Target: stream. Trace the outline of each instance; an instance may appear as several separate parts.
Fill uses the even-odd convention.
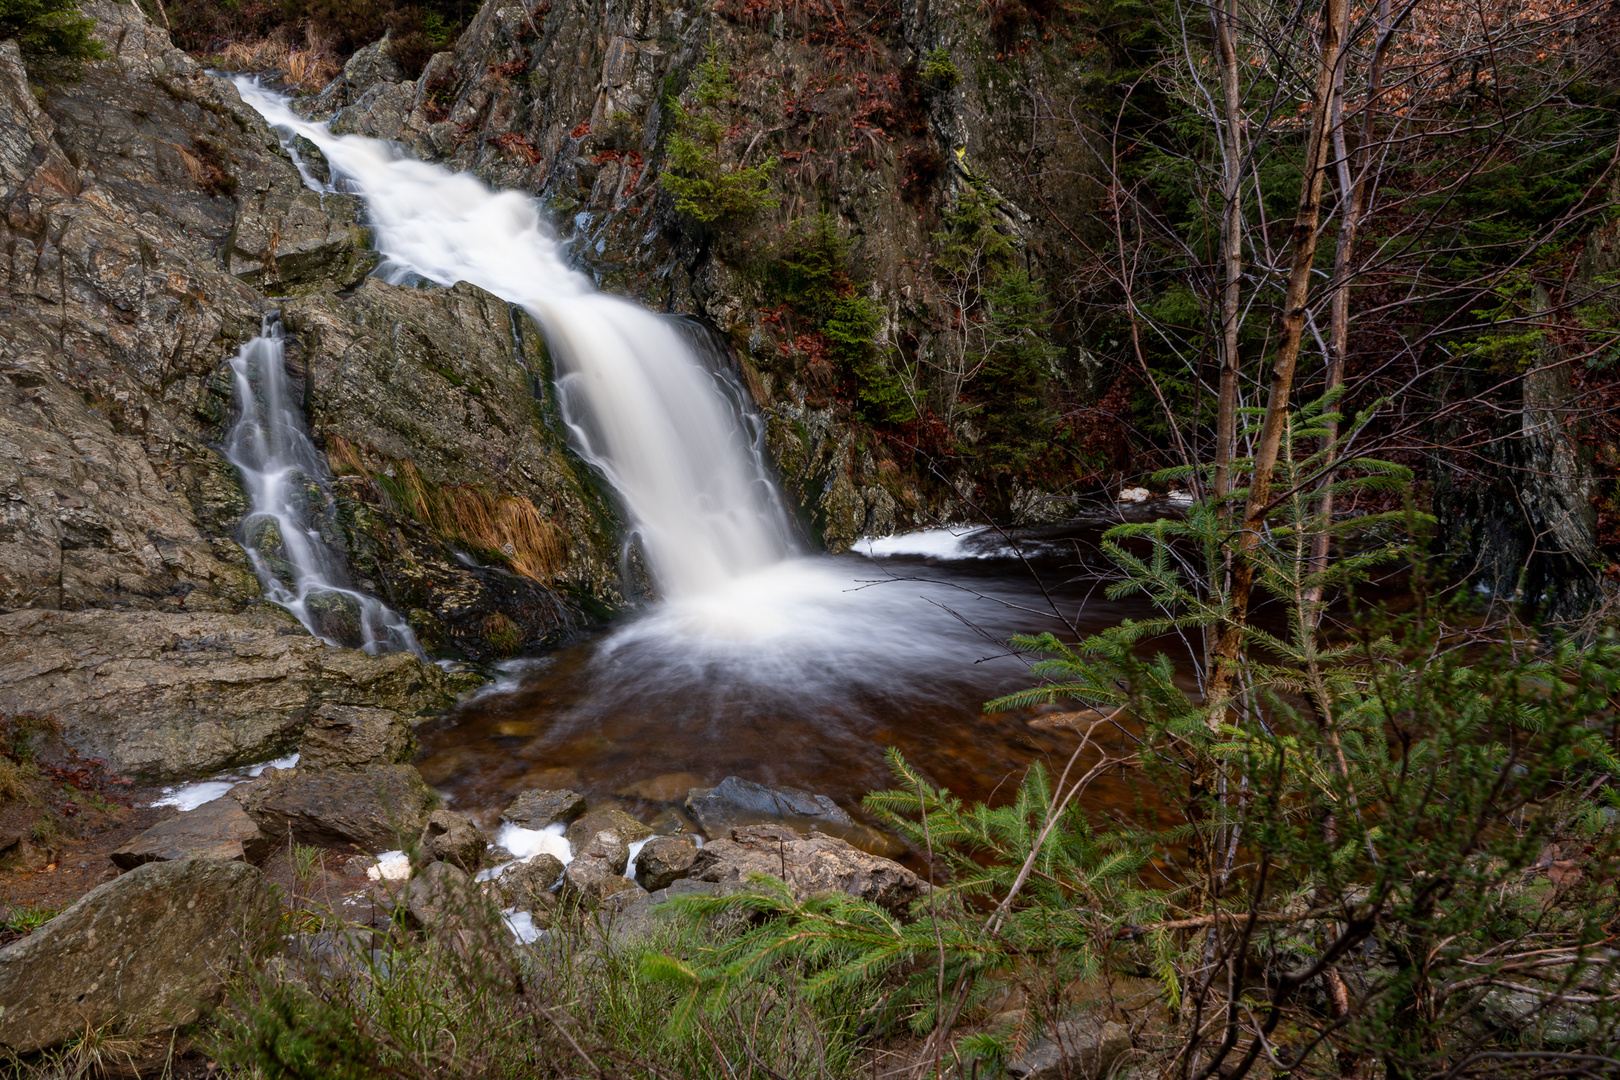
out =
[[[603,292],[574,268],[534,199],[404,156],[388,143],[341,135],[293,115],[284,100],[246,79],[236,80],[241,94],[288,142],[301,135],[319,147],[337,178],[365,198],[386,277],[447,285],[465,279],[529,311],[545,334],[554,359],[557,395],[573,447],[609,482],[625,511],[661,599],[572,647],[507,664],[501,678],[420,732],[422,773],[455,807],[487,821],[521,788],[572,787],[596,801],[617,801],[646,816],[727,775],[811,789],[855,810],[863,793],[891,783],[885,751],[899,749],[928,779],[966,798],[988,798],[1016,779],[1034,758],[1067,759],[1074,733],[1031,725],[1036,709],[985,714],[984,701],[1032,683],[1027,658],[1008,653],[1008,636],[1050,630],[1069,638],[1147,611],[1102,599],[1098,576],[1083,567],[1102,529],[1122,517],[1166,513],[1172,508],[1139,503],[1091,520],[1009,536],[986,530],[937,530],[864,542],[856,552],[834,557],[802,551],[757,439],[760,423],[716,352],[682,323]]]

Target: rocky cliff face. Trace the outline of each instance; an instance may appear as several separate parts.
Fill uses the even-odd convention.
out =
[[[246,500],[218,445],[232,417],[228,360],[271,310],[286,308],[314,434],[344,479],[328,531],[366,586],[411,615],[430,644],[477,659],[501,654],[579,622],[581,609],[618,599],[613,514],[567,453],[532,392],[543,380],[544,353],[534,329],[477,289],[415,290],[371,281],[345,297],[374,264],[356,199],[308,191],[278,141],[228,83],[205,73],[130,5],[87,4],[113,59],[88,66],[78,82],[32,86],[13,42],[0,43],[0,469],[0,710],[51,712],[75,747],[147,778],[187,775],[288,749],[310,714],[325,703],[376,703],[413,716],[444,708],[455,688],[439,669],[408,656],[377,657],[326,647],[266,601],[235,537]],[[532,527],[503,551],[502,532],[454,527],[455,507],[485,508]],[[487,551],[468,551],[467,533],[498,541]]]
[[[817,538],[836,551],[860,535],[975,514],[967,500],[986,500],[1005,517],[1052,517],[1073,508],[1066,487],[1081,470],[990,479],[989,468],[931,475],[932,456],[919,450],[973,443],[984,435],[960,401],[973,356],[972,284],[941,266],[950,261],[941,232],[971,195],[1012,262],[1055,283],[1084,257],[1070,238],[1046,234],[1006,191],[1062,211],[1093,203],[1098,191],[1087,149],[1048,141],[1038,160],[1018,142],[1031,99],[1051,104],[1074,101],[1086,68],[1065,37],[1038,20],[1022,28],[967,4],[806,4],[789,11],[748,4],[700,8],[675,0],[488,0],[452,51],[435,55],[416,82],[405,82],[379,46],[356,55],[342,77],[300,107],[343,131],[397,140],[410,152],[537,195],[602,286],[667,310],[698,315],[731,342],[742,375],[766,417],[768,443],[782,478]],[[705,223],[680,210],[659,179],[672,169],[671,140],[685,128],[670,103],[727,128],[715,152],[721,173],[767,163],[772,197],[752,212]],[[870,356],[853,362],[774,270],[822,213],[843,251],[830,273],[846,291],[870,303]],[[1073,347],[1050,358],[1046,396],[1085,385],[1090,359]],[[876,382],[907,399],[889,422],[869,422],[861,396]],[[727,97],[715,104],[697,88],[706,61],[726,69]]]

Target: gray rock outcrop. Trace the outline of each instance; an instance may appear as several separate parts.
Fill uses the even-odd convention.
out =
[[[272,844],[260,831],[257,824],[233,798],[219,798],[158,824],[111,853],[110,860],[120,869],[129,870],[148,862],[203,858],[259,863],[269,854]]]
[[[397,711],[359,706],[326,705],[316,709],[299,746],[300,766],[308,769],[363,768],[378,764],[396,764],[408,762],[417,748],[410,721]]]
[[[453,699],[444,673],[406,653],[371,656],[356,650],[335,649],[308,635],[289,614],[267,605],[240,615],[162,612],[21,610],[0,615],[0,712],[34,711],[55,716],[64,738],[82,754],[105,757],[114,770],[145,779],[189,778],[233,765],[263,760],[290,749],[304,725],[323,704],[364,705],[407,716],[443,709]]]
[[[842,840],[822,834],[803,835],[780,825],[755,825],[733,829],[727,838],[709,842],[696,855],[689,875],[693,880],[716,882],[746,881],[751,874],[765,874],[785,881],[800,899],[819,892],[840,891],[899,912],[927,893],[928,885],[906,868],[893,861],[863,852]]]
[[[294,842],[339,849],[359,848],[371,854],[395,849],[424,830],[434,797],[414,768],[407,765],[376,765],[363,770],[292,770],[270,771],[252,783],[241,785],[231,793],[266,836],[283,843],[289,836]]]
[[[273,929],[277,908],[268,884],[258,870],[242,862],[194,859],[146,864],[96,888],[35,933],[0,952],[0,1045],[18,1054],[40,1050],[107,1024],[136,1034],[150,1034],[193,1022],[220,997],[227,974],[241,957],[251,959]]]

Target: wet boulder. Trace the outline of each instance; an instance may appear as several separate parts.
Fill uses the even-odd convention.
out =
[[[40,1050],[108,1024],[145,1035],[192,1023],[221,998],[227,976],[238,962],[249,961],[273,933],[278,908],[269,884],[257,869],[237,860],[191,859],[146,864],[94,889],[32,935],[0,951],[0,1045],[19,1055]]]
[[[781,821],[809,825],[853,826],[853,820],[830,797],[780,785],[767,785],[730,776],[714,787],[693,789],[686,798],[685,807],[708,837],[721,837],[734,826]]]
[[[408,762],[415,752],[416,745],[410,721],[394,710],[354,706],[327,705],[318,709],[305,733],[299,748],[301,766],[310,769],[362,769],[375,764],[396,764]]]
[[[616,833],[619,839],[627,845],[650,837],[653,833],[650,828],[623,811],[613,807],[600,807],[591,810],[573,822],[566,831],[565,837],[575,852],[579,851],[599,833],[609,831]],[[619,873],[624,869],[621,864]]]
[[[577,857],[567,866],[562,879],[562,893],[565,898],[591,905],[598,905],[620,894],[642,892],[635,883],[616,872],[606,858]]]
[[[501,814],[501,821],[527,829],[538,830],[554,824],[565,824],[573,821],[586,811],[586,803],[583,796],[571,790],[524,790]]]
[[[526,860],[510,863],[494,876],[504,908],[515,908],[533,913],[541,909],[549,910],[552,890],[564,873],[564,864],[552,854],[540,853]]]
[[[448,862],[469,873],[476,872],[482,863],[488,844],[487,838],[470,819],[452,811],[442,809],[431,812],[421,834],[418,845],[419,860],[423,862]]]
[[[784,880],[800,899],[821,892],[839,891],[899,912],[927,893],[929,886],[908,869],[891,860],[866,853],[843,840],[819,833],[804,835],[782,825],[754,825],[733,829],[726,838],[710,842],[697,852],[689,874],[692,879],[711,882],[746,881],[751,874],[764,874]]]
[[[272,844],[261,832],[257,824],[234,799],[219,798],[158,824],[111,853],[110,859],[120,870],[131,870],[146,863],[202,858],[259,863],[269,854]]]
[[[455,866],[445,862],[434,862],[409,881],[398,901],[417,926],[424,928],[442,928],[466,919],[473,904],[477,903],[477,894],[472,888],[468,876]]]
[[[359,771],[294,769],[265,774],[258,781],[240,786],[233,794],[265,834],[279,841],[289,836],[296,842],[331,848],[356,848],[373,853],[400,848],[403,838],[419,836],[426,825],[433,794],[413,767],[405,765],[375,765]]]
[[[635,865],[635,880],[642,888],[652,891],[666,888],[689,875],[698,852],[696,838],[683,834],[651,838],[638,853]]]

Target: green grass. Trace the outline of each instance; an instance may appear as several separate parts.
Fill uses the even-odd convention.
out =
[[[38,906],[32,906],[18,910],[12,910],[0,924],[0,928],[7,932],[18,933],[32,933],[53,919],[60,912],[57,908]]]
[[[279,1078],[356,1078],[383,1075],[431,1075],[506,1078],[595,1076],[712,1078],[776,1075],[790,1080],[868,1075],[869,1061],[854,1033],[868,995],[853,993],[835,1007],[805,1000],[798,966],[763,967],[727,1007],[675,1016],[692,998],[686,987],[649,973],[648,957],[672,955],[700,964],[715,948],[705,930],[672,926],[630,943],[607,943],[596,917],[580,909],[562,909],[547,938],[527,947],[515,945],[487,901],[471,892],[453,899],[443,933],[422,935],[398,926],[380,954],[357,945],[350,962],[249,973],[233,984],[229,1011],[211,1051],[231,1074]]]

